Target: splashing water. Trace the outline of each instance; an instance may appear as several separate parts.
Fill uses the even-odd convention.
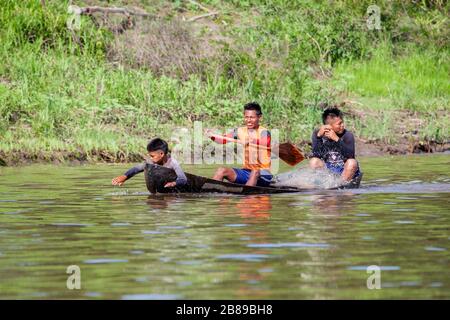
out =
[[[310,188],[323,189],[337,188],[342,185],[342,181],[340,176],[333,173],[325,169],[321,169],[301,168],[288,172],[279,174],[276,176],[274,178],[273,186],[280,187]]]

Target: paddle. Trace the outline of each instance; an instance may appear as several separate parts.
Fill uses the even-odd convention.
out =
[[[294,166],[304,160],[305,158],[301,151],[296,146],[289,142],[284,142],[286,143],[276,144],[270,148],[273,154],[278,148],[278,157],[289,165]],[[240,140],[218,135],[214,135],[214,136],[230,142],[234,142],[239,143],[244,145],[247,144],[258,148],[265,149],[269,149],[269,147],[251,143],[246,143]]]

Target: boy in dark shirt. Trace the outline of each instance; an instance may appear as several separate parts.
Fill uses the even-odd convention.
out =
[[[153,163],[169,168],[174,169],[177,176],[176,181],[166,183],[165,188],[173,187],[183,185],[187,183],[187,178],[177,161],[173,158],[168,155],[168,146],[167,142],[159,138],[155,138],[148,143],[147,148],[148,154],[151,160],[149,163]],[[130,169],[123,175],[117,177],[112,180],[112,184],[121,186],[127,180],[131,178],[138,173],[143,172],[147,161]]]
[[[358,163],[355,158],[355,143],[353,134],[345,129],[342,112],[336,107],[326,108],[322,115],[323,125],[314,131],[312,137],[312,157],[310,160],[310,167],[315,169],[324,167],[336,174],[340,175],[343,181],[349,182],[361,175]]]

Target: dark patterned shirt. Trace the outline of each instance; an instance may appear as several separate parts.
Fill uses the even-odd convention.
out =
[[[355,143],[353,134],[349,131],[345,130],[342,134],[338,135],[339,139],[337,142],[331,140],[324,136],[319,138],[317,134],[319,130],[318,129],[313,132],[312,139],[312,156],[319,158],[325,162],[330,164],[334,166],[343,166],[346,160],[355,158]]]

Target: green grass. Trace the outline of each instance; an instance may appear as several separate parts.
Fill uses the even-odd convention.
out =
[[[448,115],[449,107],[450,88],[449,84],[450,76],[450,62],[447,52],[440,52],[432,49],[424,50],[415,50],[395,57],[391,46],[385,44],[374,49],[370,60],[344,61],[335,66],[330,84],[343,95],[355,100],[360,104],[361,111],[368,114],[367,119],[354,119],[354,126],[359,129],[359,133],[367,139],[382,141],[392,144],[398,143],[401,135],[417,131],[419,140],[442,141],[447,141],[449,137],[449,127],[450,119]],[[421,125],[417,127],[417,122],[410,119],[420,120]],[[399,127],[405,128],[399,131]]]
[[[379,5],[386,10],[383,33],[371,33],[364,29],[363,17],[368,2],[336,1],[332,7],[328,2],[256,1],[204,1],[206,5],[221,11],[221,16],[213,22],[223,27],[220,32],[230,43],[216,45],[217,55],[203,62],[202,71],[184,78],[157,76],[146,68],[133,68],[111,63],[106,56],[106,51],[114,36],[105,29],[98,29],[86,17],[82,21],[82,29],[76,34],[82,46],[75,42],[65,25],[67,2],[49,1],[44,9],[38,0],[17,1],[1,0],[0,20],[0,152],[13,158],[21,154],[48,159],[61,153],[84,154],[91,160],[101,153],[110,154],[112,161],[120,155],[140,154],[147,140],[156,135],[169,139],[175,127],[192,127],[194,121],[203,121],[203,126],[230,128],[241,124],[243,103],[256,100],[262,104],[264,111],[264,125],[281,130],[281,138],[298,142],[310,139],[311,130],[320,123],[321,102],[338,103],[347,98],[356,101],[348,109],[356,108],[365,114],[365,118],[347,117],[347,125],[361,138],[397,143],[392,133],[398,128],[399,113],[411,112],[422,121],[418,138],[448,141],[449,71],[448,46],[445,29],[439,29],[425,18],[432,17],[436,21],[442,21],[442,12],[435,8],[420,17],[413,7],[408,7],[410,19],[422,28],[420,33],[410,25],[401,25],[402,30],[397,30],[397,22],[404,19],[404,11],[386,0]],[[142,6],[155,14],[159,8],[172,15],[168,19],[185,14],[180,8],[192,15],[202,13],[199,9],[181,2],[154,2]],[[398,34],[405,35],[405,40],[398,40]]]
[[[448,57],[448,52],[421,51],[417,50],[403,56],[394,56],[390,47],[386,46],[381,46],[374,50],[372,59],[355,61],[346,61],[338,64],[334,69],[334,85],[347,93],[355,94],[367,101],[378,99],[380,103],[373,104],[374,107],[387,108],[404,108],[409,110],[426,111],[448,108],[448,99],[450,95],[449,77],[450,71],[450,61]]]

